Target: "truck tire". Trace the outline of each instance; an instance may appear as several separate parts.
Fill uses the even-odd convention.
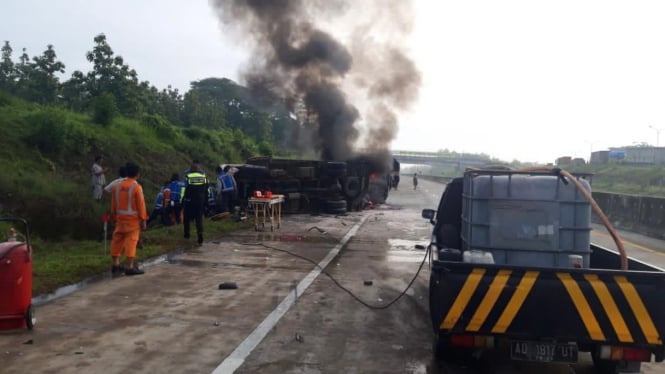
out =
[[[619,365],[620,361],[616,361],[601,359],[598,356],[596,352],[592,352],[592,358],[594,365],[595,372],[598,374],[616,374],[620,373],[619,369]]]
[[[336,210],[341,209],[342,209],[346,210],[347,204],[346,200],[326,200],[325,205],[326,209]]]
[[[347,204],[346,200],[326,200],[323,205],[323,211],[328,214],[343,215],[347,213]]]
[[[456,347],[451,347],[449,343],[446,335],[443,335],[438,331],[434,333],[432,345],[433,356],[436,360],[465,365],[470,365],[473,360],[473,349],[468,349]]]
[[[362,191],[362,187],[361,180],[357,177],[347,177],[343,184],[343,191],[346,197],[353,199],[360,195]]]
[[[448,345],[443,342],[438,331],[437,330],[434,334],[432,341],[432,350],[434,358],[439,361],[449,361],[450,357],[448,350]]]

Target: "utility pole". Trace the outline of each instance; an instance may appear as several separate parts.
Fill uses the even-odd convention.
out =
[[[662,128],[657,128],[651,125],[649,125],[649,129],[650,128],[656,131],[657,136],[656,147],[659,147],[659,135],[662,130],[665,130]]]
[[[595,142],[589,140],[585,140],[585,143],[589,144],[590,148],[589,153],[588,164],[592,163],[591,162],[592,155],[593,151],[593,145]]]

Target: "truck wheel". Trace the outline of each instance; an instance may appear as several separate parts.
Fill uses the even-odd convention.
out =
[[[432,342],[432,350],[435,360],[447,361],[450,357],[448,353],[449,347],[443,341],[440,336],[440,334],[437,330],[434,334]]]
[[[619,361],[614,361],[610,360],[600,359],[595,352],[591,354],[594,365],[595,372],[598,374],[619,374]]]
[[[474,350],[465,348],[455,347],[451,347],[447,340],[447,336],[441,336],[441,332],[435,332],[434,335],[432,349],[435,359],[442,361],[465,365],[470,365],[474,362],[473,357]]]
[[[360,179],[357,177],[348,177],[343,184],[343,191],[346,196],[351,199],[355,198],[355,197],[359,196],[362,191],[362,187]]]
[[[327,210],[340,210],[342,209],[346,210],[347,204],[346,200],[329,200],[325,202],[325,206]]]
[[[29,330],[32,330],[36,322],[35,312],[34,311],[34,307],[30,304],[27,309],[25,313],[25,317],[26,325]]]

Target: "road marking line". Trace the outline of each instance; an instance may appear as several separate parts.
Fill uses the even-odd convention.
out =
[[[232,373],[240,367],[249,355],[274,327],[290,308],[318,276],[321,272],[339,252],[344,246],[357,232],[361,225],[365,222],[369,215],[365,215],[341,240],[311,272],[301,280],[294,291],[289,293],[285,298],[255,329],[251,334],[247,336],[243,342],[213,371],[213,374],[223,374]]]
[[[650,248],[641,245],[624,239],[622,237],[621,241],[624,243],[630,244],[632,246],[636,247],[641,250],[658,255],[663,256],[665,256],[665,253],[660,251],[654,250]],[[608,234],[604,232],[600,231],[594,229],[593,232],[606,237],[613,238]]]

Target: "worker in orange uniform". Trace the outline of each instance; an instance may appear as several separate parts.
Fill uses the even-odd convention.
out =
[[[135,265],[136,249],[141,230],[145,230],[147,226],[146,222],[148,218],[142,186],[137,181],[139,174],[139,167],[132,163],[127,163],[126,167],[127,177],[122,181],[114,185],[111,194],[111,216],[115,223],[111,246],[111,255],[113,260],[112,273],[117,274],[124,271],[125,275],[139,275],[145,273]],[[119,259],[123,248],[127,263],[127,268],[120,265]]]

